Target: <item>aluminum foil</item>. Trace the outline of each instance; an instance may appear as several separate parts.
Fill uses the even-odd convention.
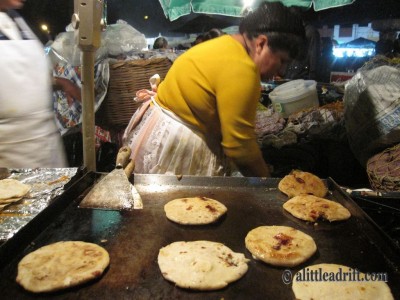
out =
[[[13,236],[24,226],[48,206],[55,197],[63,193],[65,184],[69,182],[72,177],[77,173],[77,168],[39,168],[37,169],[10,169],[8,178],[15,179],[27,184],[31,185],[31,190],[24,198],[16,203],[10,205],[0,212],[0,243],[5,241]]]

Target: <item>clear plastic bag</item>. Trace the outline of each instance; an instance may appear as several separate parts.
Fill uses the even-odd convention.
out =
[[[104,33],[102,37],[103,41],[102,45],[104,46],[109,56],[114,57],[131,53],[137,51],[142,51],[143,49],[147,49],[147,42],[145,36],[134,28],[122,20],[118,20],[116,24],[109,25]]]
[[[360,69],[354,77],[347,83],[344,96],[345,110],[345,124],[350,146],[355,156],[364,167],[370,157],[383,149],[400,142],[400,69],[390,66],[380,66],[375,68],[366,70]]]

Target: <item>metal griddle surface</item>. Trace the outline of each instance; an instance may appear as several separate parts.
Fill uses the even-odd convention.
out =
[[[279,179],[239,178],[184,177],[180,179],[174,176],[158,175],[135,175],[135,185],[143,199],[145,209],[130,211],[109,211],[77,208],[79,200],[75,201],[51,224],[22,253],[18,253],[0,273],[0,287],[3,299],[30,299],[38,296],[25,291],[15,283],[18,262],[26,254],[44,245],[63,240],[81,240],[100,244],[109,252],[111,260],[110,266],[100,279],[82,286],[38,297],[61,299],[294,299],[290,284],[283,284],[282,276],[285,269],[290,269],[293,273],[309,265],[321,263],[334,263],[356,268],[362,272],[388,272],[389,285],[395,298],[400,298],[400,259],[398,250],[352,200],[342,193],[337,185],[329,179],[327,183],[331,192],[328,197],[341,203],[351,211],[352,217],[346,221],[333,223],[321,222],[316,225],[298,220],[284,211],[282,207],[287,197],[276,189]],[[241,252],[250,259],[248,271],[243,278],[222,290],[207,292],[188,291],[177,287],[163,278],[157,264],[157,256],[160,248],[176,241],[192,241],[194,240],[207,240],[221,242],[236,252]],[[244,244],[244,238],[251,229],[264,225],[281,225],[292,226],[310,235],[315,239],[318,249],[316,254],[304,264],[293,268],[284,268],[274,267],[252,259]],[[204,196],[217,199],[228,207],[227,215],[215,224],[203,226],[185,226],[176,224],[166,219],[163,208],[164,204],[173,199],[191,196]]]

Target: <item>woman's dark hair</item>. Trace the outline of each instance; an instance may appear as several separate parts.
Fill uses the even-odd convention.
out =
[[[163,49],[167,48],[168,44],[168,41],[163,37],[159,37],[154,41],[153,48],[154,49]]]
[[[224,32],[221,30],[217,28],[213,28],[209,30],[204,36],[204,40],[208,40],[224,35]]]
[[[303,52],[302,50],[306,43],[304,25],[303,21],[301,17],[300,10],[293,7],[285,7],[281,2],[262,2],[258,8],[244,17],[239,26],[239,32],[242,34],[246,34],[248,38],[252,39],[264,33],[268,38],[268,46],[274,51],[280,50],[287,51],[291,58],[298,58],[298,55]]]

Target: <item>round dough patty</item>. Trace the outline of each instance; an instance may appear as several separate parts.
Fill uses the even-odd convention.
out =
[[[2,179],[4,180],[0,180],[0,199],[6,199],[23,197],[30,191],[31,187],[31,186],[14,179]]]
[[[101,276],[103,272],[109,264],[109,254],[105,249],[95,244],[78,241],[64,241],[48,245],[40,248],[35,251],[28,254],[18,263],[18,272],[16,280],[19,284],[27,290],[35,293],[46,292],[51,292],[81,284],[93,279]]]
[[[196,225],[207,224],[212,223],[218,220],[221,216],[225,214],[227,210],[226,206],[216,200],[210,198],[202,197],[188,197],[186,198],[181,198],[173,200],[165,204],[164,208],[166,215],[166,217],[170,220],[180,224],[191,225]]]
[[[294,197],[283,204],[283,208],[291,214],[297,218],[302,220],[314,222],[320,219],[324,219],[330,221],[330,222],[334,221],[345,220],[351,217],[351,213],[346,208],[339,203],[329,200],[311,195],[300,195]]]
[[[323,197],[327,194],[328,190],[323,181],[318,177],[311,173],[297,170],[293,170],[290,174],[281,179],[278,185],[278,189],[285,194],[290,198],[298,195],[307,194],[311,194],[319,197]]]
[[[160,249],[158,257],[158,264],[164,278],[175,283],[178,287],[197,290],[215,290],[223,288],[230,283],[239,279],[247,272],[248,267],[247,263],[248,261],[242,253],[234,253],[231,249],[220,243],[208,241],[194,241],[190,242],[180,241],[168,245]]]
[[[328,300],[332,299],[351,300],[359,299],[368,300],[373,300],[377,299],[384,300],[390,300],[394,299],[389,287],[384,281],[367,281],[361,282],[340,279],[343,281],[329,281],[315,280],[318,275],[314,275],[314,280],[310,281],[311,272],[320,272],[322,277],[324,273],[328,274],[334,275],[339,274],[340,270],[344,273],[352,274],[354,270],[349,267],[335,264],[318,264],[316,265],[309,266],[294,275],[292,287],[296,299],[302,300],[311,299],[319,300],[323,299]],[[362,278],[366,275],[360,272],[360,278]],[[307,275],[303,276],[303,274],[309,274],[309,279],[305,278]]]
[[[277,266],[293,267],[302,263],[311,257],[316,252],[317,247],[312,237],[294,228],[285,226],[260,226],[250,231],[247,235],[245,239],[246,248],[251,252],[254,258],[269,264]]]

